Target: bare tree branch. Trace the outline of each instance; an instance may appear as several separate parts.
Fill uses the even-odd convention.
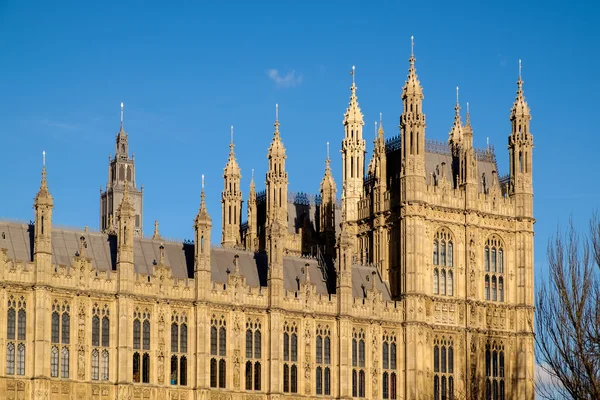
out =
[[[539,395],[549,399],[600,399],[600,237],[600,226],[598,217],[596,214],[590,221],[589,237],[577,233],[571,220],[565,235],[558,233],[549,241],[548,250],[549,278],[539,288],[536,301],[536,347],[537,357],[542,369],[550,378],[545,382],[538,382],[536,387]]]

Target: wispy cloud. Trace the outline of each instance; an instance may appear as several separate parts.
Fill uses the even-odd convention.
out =
[[[67,130],[77,130],[79,127],[75,124],[56,121],[45,119],[43,119],[38,122],[42,125],[49,127]]]
[[[298,74],[293,70],[284,75],[283,75],[276,69],[270,69],[266,71],[268,76],[271,80],[273,80],[278,88],[289,88],[297,86],[302,82],[302,75]]]

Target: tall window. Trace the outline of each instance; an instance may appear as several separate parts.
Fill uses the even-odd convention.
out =
[[[505,400],[505,384],[504,361],[504,346],[502,342],[493,341],[486,344],[486,399],[495,400]]]
[[[436,234],[433,243],[433,294],[440,295],[453,296],[453,242],[451,234],[446,228],[441,228]]]
[[[20,297],[17,302],[14,296],[10,296],[8,301],[7,320],[7,343],[6,352],[7,356],[6,363],[6,375],[25,375],[26,337],[27,329],[26,325],[27,321],[26,314],[26,302],[24,297]]]
[[[453,368],[454,364],[453,349],[453,342],[451,338],[443,337],[435,337],[434,342],[434,380],[433,384],[434,388],[434,400],[454,400],[454,372]]]
[[[248,319],[246,326],[246,366],[245,370],[246,390],[261,390],[261,361],[262,345],[261,324],[258,319],[254,321]]]
[[[135,382],[150,383],[150,331],[151,327],[150,320],[151,316],[150,312],[147,308],[142,312],[136,307],[133,318],[133,348],[134,352],[133,357],[133,381]]]
[[[170,381],[171,385],[179,385],[186,386],[187,384],[188,337],[188,327],[187,316],[184,312],[180,315],[177,313],[173,313],[171,320],[171,358]]]
[[[316,332],[316,362],[317,366],[316,371],[316,394],[329,396],[331,393],[331,332],[328,325],[324,326],[318,325]]]
[[[383,399],[397,400],[397,374],[396,370],[397,366],[397,356],[396,337],[394,333],[390,333],[384,332],[382,339],[382,364],[383,368],[382,385],[382,395]]]
[[[97,303],[92,306],[92,359],[91,380],[109,380],[109,375],[110,329],[110,319],[109,308],[106,304],[101,308]]]
[[[358,330],[353,328],[352,351],[352,397],[365,397],[365,334],[362,328]]]
[[[484,294],[485,300],[491,301],[504,302],[504,255],[503,246],[501,240],[494,235],[487,240],[484,252],[484,267],[485,271],[484,284]]]
[[[60,370],[60,378],[69,378],[70,348],[70,304],[65,300],[61,305],[56,299],[52,305],[51,328],[51,377],[59,377]]]
[[[298,329],[295,321],[291,323],[286,322],[284,326],[283,341],[284,364],[283,367],[283,380],[284,392],[289,393],[297,393],[298,385],[298,334],[297,336]]]
[[[210,378],[211,387],[226,388],[226,358],[227,334],[225,317],[222,315],[219,319],[213,314],[211,321],[210,345],[211,349]]]

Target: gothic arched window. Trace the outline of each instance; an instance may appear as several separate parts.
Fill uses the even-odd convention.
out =
[[[110,327],[110,315],[109,308],[106,303],[101,309],[98,304],[94,304],[92,308],[92,380],[109,380],[108,367],[109,363]]]
[[[171,366],[170,385],[187,385],[187,315],[184,313],[173,312],[171,319]]]
[[[505,385],[504,358],[504,346],[502,342],[497,341],[489,341],[486,345],[485,361],[486,363],[486,383],[485,387],[487,399],[504,400],[506,391]]]
[[[503,276],[504,274],[504,254],[502,241],[497,236],[493,235],[487,241],[485,246],[484,257],[485,274],[484,279],[484,298],[488,301],[493,301],[504,302],[505,295],[504,294],[505,287],[504,286],[505,281]]]
[[[449,400],[454,399],[454,372],[453,341],[451,338],[443,337],[440,338],[436,336],[434,339],[433,356],[434,371],[433,382],[433,400]]]
[[[316,394],[329,396],[331,394],[330,390],[331,386],[330,377],[331,377],[330,366],[331,355],[330,350],[331,331],[328,325],[323,326],[318,324],[316,331],[316,363],[318,366],[316,372]]]
[[[261,324],[258,319],[253,321],[249,318],[246,324],[246,390],[261,390],[261,355],[262,351],[261,328]]]
[[[56,299],[52,306],[51,329],[51,341],[53,345],[51,352],[51,377],[59,377],[59,369],[61,378],[69,378],[70,348],[70,305],[66,300],[61,304]]]
[[[450,231],[445,228],[441,228],[436,234],[433,241],[433,289],[432,291],[434,295],[442,295],[453,296],[454,291],[453,290],[452,268],[454,264],[453,260],[454,256],[453,238]]]
[[[382,384],[382,399],[397,400],[396,381],[396,337],[395,333],[384,332],[382,339],[382,363],[383,367]]]
[[[226,321],[223,315],[219,317],[213,315],[211,319],[211,354],[213,358],[211,360],[211,387],[226,388],[226,345],[227,338]]]
[[[352,373],[352,380],[353,378],[352,387],[353,397],[365,397],[365,333],[363,329],[359,329],[353,328],[352,345],[352,364],[353,368]]]
[[[6,322],[7,326],[6,359],[6,375],[25,375],[25,356],[27,329],[26,327],[27,319],[25,298],[22,296],[17,300],[12,294],[8,300],[7,318]]]
[[[284,340],[284,383],[284,392],[297,393],[297,348],[298,343],[297,342],[298,338],[297,336],[298,328],[295,322],[290,323],[286,322],[284,325],[284,332],[283,336]]]
[[[134,350],[142,350],[142,352],[135,352],[133,356],[133,382],[140,382],[140,377],[142,383],[150,383],[150,330],[151,326],[150,321],[151,316],[150,311],[146,308],[142,313],[137,307],[134,312],[133,331],[133,346]]]

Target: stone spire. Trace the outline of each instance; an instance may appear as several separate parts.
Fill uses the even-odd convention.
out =
[[[461,109],[459,103],[458,96],[458,92],[459,88],[457,86],[456,91],[456,98],[457,96],[456,104],[454,109],[455,111],[454,122],[449,134],[449,144],[453,147],[457,147],[461,145],[463,138],[463,128],[460,111]]]
[[[329,147],[329,142],[327,142],[327,154],[325,162],[325,172],[321,182],[320,189],[321,187],[321,192],[331,190],[336,191],[336,186],[335,181],[331,172],[330,164]]]
[[[364,161],[366,145],[362,132],[364,123],[363,116],[359,106],[356,92],[357,88],[355,82],[355,69],[353,65],[351,73],[352,77],[351,93],[349,104],[344,115],[343,125],[344,127],[344,138],[342,142],[342,177],[343,181],[342,188],[342,213],[344,222],[355,224],[358,218],[358,203],[360,199],[363,187],[364,173]]]
[[[252,251],[257,251],[257,216],[256,195],[256,191],[254,179],[254,169],[252,169],[251,181],[249,191],[247,213],[248,211],[248,225],[245,240],[246,249]]]
[[[159,224],[158,220],[155,220],[154,226],[154,230],[152,238],[154,240],[160,240],[161,238],[159,231]]]
[[[231,138],[229,147],[230,149],[228,161],[224,170],[223,179],[224,177],[224,189],[222,193],[222,238],[221,243],[223,247],[234,247],[240,244],[241,237],[240,233],[242,202],[242,194],[240,186],[241,172],[235,157],[233,135],[233,126],[231,126]]]
[[[205,194],[205,188],[204,175],[202,175],[202,188],[200,198],[200,207],[194,222],[195,238],[195,248],[196,270],[210,271],[210,236],[212,225],[212,221],[206,207]]]
[[[34,202],[35,217],[34,228],[34,259],[45,264],[50,263],[52,251],[51,238],[52,224],[53,198],[48,188],[46,170],[46,154],[44,150],[43,155],[43,163],[41,175],[41,182],[40,187],[35,197]],[[50,267],[50,265],[45,265],[45,267]]]
[[[196,285],[197,298],[204,298],[211,286],[211,236],[212,220],[207,211],[205,197],[205,184],[204,175],[202,175],[202,188],[200,198],[200,207],[194,222],[195,266],[194,277]]]
[[[275,129],[272,141],[269,148],[267,157],[269,161],[269,166],[266,175],[267,205],[267,225],[271,224],[274,220],[278,220],[282,226],[287,226],[287,207],[288,175],[285,169],[286,151],[281,139],[279,130],[278,109],[278,105],[276,105],[276,117],[274,125]]]

